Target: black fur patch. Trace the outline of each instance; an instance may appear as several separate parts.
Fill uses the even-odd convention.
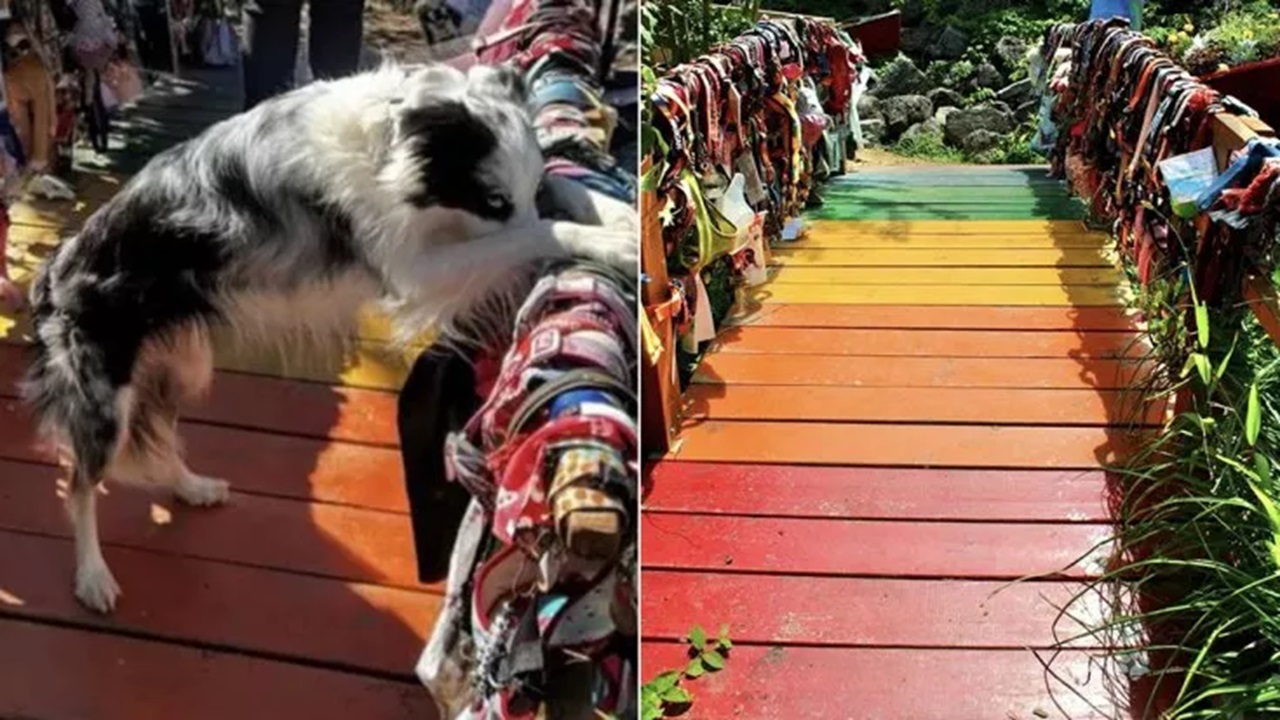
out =
[[[414,155],[423,171],[425,189],[409,197],[408,201],[420,208],[439,206],[463,210],[491,220],[506,221],[512,216],[513,208],[509,198],[493,196],[495,189],[477,176],[480,166],[496,149],[498,140],[493,130],[469,111],[463,103],[455,101],[440,101],[426,107],[406,111],[402,118],[401,132],[415,138]]]
[[[216,311],[213,304],[221,271],[225,264],[224,244],[217,235],[169,225],[162,221],[168,209],[162,199],[152,197],[145,190],[123,193],[92,217],[80,233],[75,251],[60,259],[57,281],[64,287],[60,309],[86,341],[102,350],[105,374],[117,388],[129,382],[140,346],[146,337],[191,320],[212,318]]]

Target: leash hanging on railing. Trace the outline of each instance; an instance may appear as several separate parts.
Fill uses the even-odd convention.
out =
[[[445,574],[440,549],[451,542],[445,606],[416,670],[449,718],[588,717],[598,712],[621,717],[634,716],[637,665],[636,614],[637,437],[635,279],[587,262],[563,262],[545,268],[514,319],[510,347],[497,349],[496,358],[462,358],[446,350],[433,350],[416,367],[401,397],[401,426],[410,495],[462,513],[454,535],[450,522],[414,517],[424,581]],[[512,5],[502,26],[479,44],[481,61],[510,63],[523,70],[531,113],[550,179],[575,182],[593,192],[634,205],[636,180],[607,153],[618,113],[603,101],[599,68],[608,61],[597,12],[583,0],[523,0]],[[414,472],[413,464],[429,466],[429,473]],[[450,417],[440,417],[438,407],[450,408]]]

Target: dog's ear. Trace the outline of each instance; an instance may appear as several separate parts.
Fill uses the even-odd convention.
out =
[[[471,86],[481,93],[509,101],[521,106],[525,104],[527,97],[527,93],[522,73],[508,66],[477,65],[472,67],[468,73],[468,80]]]
[[[416,106],[405,107],[399,115],[399,128],[402,136],[414,136],[433,139],[442,136],[481,135],[486,130],[479,119],[474,116],[463,102],[457,100],[437,98]]]
[[[440,64],[432,64],[413,71],[409,78],[405,100],[408,107],[418,107],[427,105],[440,98],[461,98],[465,93],[467,86],[467,78],[463,72],[451,66]]]

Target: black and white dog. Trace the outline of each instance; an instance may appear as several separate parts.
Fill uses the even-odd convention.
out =
[[[310,337],[349,333],[358,309],[369,300],[382,300],[407,336],[431,325],[439,327],[498,293],[511,292],[511,278],[537,260],[574,255],[592,257],[635,272],[638,246],[636,230],[539,220],[534,201],[542,178],[542,160],[525,113],[518,76],[498,68],[477,68],[465,74],[445,66],[411,70],[392,67],[337,81],[313,84],[259,106],[157,156],[42,266],[31,290],[35,356],[25,388],[44,430],[69,457],[68,505],[76,534],[76,596],[89,607],[105,612],[113,609],[120,590],[100,551],[95,507],[96,485],[104,479],[168,486],[180,500],[196,505],[218,504],[228,498],[228,483],[194,474],[184,463],[176,430],[179,405],[204,393],[213,378],[210,330],[223,325],[249,340],[275,342],[289,332]],[[593,214],[591,201],[568,198],[580,216]]]

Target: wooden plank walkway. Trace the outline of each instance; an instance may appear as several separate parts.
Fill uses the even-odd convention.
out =
[[[33,440],[31,423],[14,386],[25,366],[23,320],[0,318],[0,590],[0,717],[221,720],[228,718],[433,718],[436,710],[411,671],[438,610],[442,589],[417,583],[395,423],[395,395],[408,366],[405,355],[386,346],[386,322],[370,315],[356,351],[331,357],[254,355],[220,344],[217,375],[209,401],[189,412],[182,431],[195,469],[231,480],[234,494],[228,506],[206,511],[177,506],[169,499],[115,486],[100,507],[105,552],[125,592],[115,615],[103,617],[84,610],[73,599],[70,530],[54,491],[59,472]],[[150,156],[239,108],[239,72],[197,72],[165,84],[124,116],[104,163],[78,177],[78,203],[26,202],[13,209],[11,264],[22,278]]]
[[[681,435],[670,455],[646,469],[651,488],[643,518],[644,677],[681,665],[680,638],[694,625],[730,624],[736,645],[725,671],[693,682],[693,718],[1017,719],[1110,717],[1115,707],[1088,642],[1072,643],[1046,672],[1059,611],[1099,569],[1111,517],[1110,484],[1103,467],[1130,443],[1126,427],[1157,422],[1158,413],[1136,418],[1129,388],[1143,347],[1122,306],[1121,276],[1106,253],[1106,236],[1083,229],[1078,205],[1039,169],[967,168],[867,169],[831,185],[805,239],[773,252],[771,282],[749,294],[748,307],[722,334],[693,379]],[[1102,608],[1085,600],[1071,608],[1083,623],[1103,617]],[[1069,621],[1060,628],[1069,635],[1081,629]]]

